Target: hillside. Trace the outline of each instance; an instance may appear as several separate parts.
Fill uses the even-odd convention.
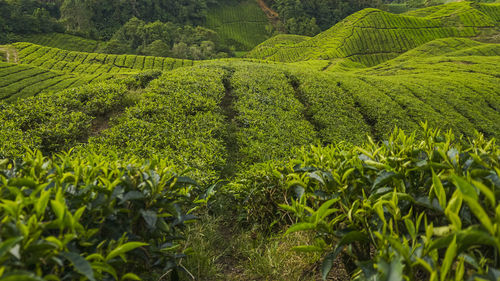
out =
[[[255,0],[246,0],[242,1],[222,1],[216,4],[209,6],[206,25],[207,27],[216,31],[227,46],[232,46],[238,51],[247,51],[266,40],[269,32],[267,29],[270,23],[265,14]]]
[[[71,51],[27,43],[14,43],[7,49],[16,56],[16,62],[13,57],[6,63],[1,63],[2,69],[0,73],[3,80],[0,86],[1,100],[14,101],[18,98],[31,96],[42,92],[60,90],[86,84],[91,82],[126,76],[149,70],[166,71],[185,66],[192,66],[194,61],[159,57],[131,55],[112,55],[96,53],[90,53]]]
[[[368,280],[496,280],[500,269],[500,148],[500,57],[498,5],[458,2],[395,15],[375,9],[364,9],[315,37],[281,34],[264,41],[244,58],[192,60],[155,56],[95,54],[96,41],[86,41],[60,34],[26,35],[28,42],[0,45],[0,281],[82,280],[209,281],[229,280],[327,281]],[[263,38],[261,21],[248,25],[257,14],[253,2],[241,0],[238,5],[229,2],[221,9],[230,15],[210,13],[236,46],[250,46]],[[133,18],[124,29],[132,28],[138,44],[147,37],[165,48],[150,35],[185,27],[158,23],[145,24]],[[194,37],[214,33],[203,28],[180,30]],[[233,18],[238,24],[225,24],[224,18]],[[78,43],[89,52],[76,51]]]
[[[25,35],[18,41],[32,43],[45,46],[50,47],[72,51],[91,52],[96,51],[99,47],[100,42],[93,40],[84,38],[72,35],[59,33],[49,33],[45,34],[35,34]]]
[[[497,36],[499,23],[496,17],[500,6],[496,4],[482,4],[480,9],[475,8],[470,2],[457,2],[410,12],[400,15],[392,14],[374,9],[365,9],[350,16],[330,29],[314,37],[295,44],[288,44],[271,48],[265,46],[274,44],[265,42],[249,53],[246,57],[285,62],[290,62],[319,59],[324,60],[332,60],[346,58],[366,66],[372,66],[396,57],[403,53],[432,40],[449,37],[463,37],[472,38],[487,34],[489,38]]]

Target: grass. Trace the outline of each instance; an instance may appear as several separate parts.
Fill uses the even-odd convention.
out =
[[[219,280],[233,280],[237,281],[254,280],[310,281],[317,280],[318,277],[314,268],[321,256],[317,253],[300,253],[292,250],[293,246],[309,243],[314,239],[309,235],[299,233],[284,237],[280,233],[271,236],[265,235],[257,230],[247,230],[235,224],[229,223],[227,216],[200,215],[200,223],[191,224],[187,233],[189,238],[184,245],[193,253],[182,264],[190,269],[196,280],[214,281]]]
[[[247,0],[236,3],[220,3],[209,7],[206,24],[208,28],[214,29],[220,35],[222,39],[227,45],[232,46],[238,51],[247,51],[251,49],[264,41],[269,37],[267,28],[270,24],[265,14],[254,0]]]

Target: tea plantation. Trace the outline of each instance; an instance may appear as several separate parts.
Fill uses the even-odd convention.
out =
[[[362,10],[317,36],[277,35],[258,46],[244,58],[197,61],[134,55],[114,55],[79,51],[63,45],[21,42],[1,47],[5,61],[0,63],[0,280],[426,280],[498,280],[500,276],[500,147],[495,140],[500,137],[500,48],[497,42],[499,5],[460,2],[416,10],[397,15],[374,9]],[[240,11],[233,6],[216,12]]]
[[[329,60],[340,58],[346,58],[367,66],[372,66],[396,57],[403,53],[432,40],[447,37],[477,37],[483,34],[498,34],[498,22],[497,15],[500,8],[499,4],[480,4],[479,8],[468,2],[458,2],[424,9],[397,15],[374,9],[366,9],[350,16],[330,29],[310,39],[284,46],[278,44],[274,49],[258,47],[246,56],[253,58],[258,58],[284,62],[289,62],[318,59]],[[263,42],[264,47],[270,43]]]

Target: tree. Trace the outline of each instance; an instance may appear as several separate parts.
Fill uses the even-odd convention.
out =
[[[143,51],[145,55],[155,56],[162,57],[166,57],[170,55],[170,49],[168,45],[162,41],[160,40],[156,40],[147,46]]]
[[[64,0],[61,7],[61,20],[64,24],[69,32],[74,32],[80,34],[88,35],[92,34],[94,30],[92,20],[92,12],[91,8],[85,0]]]
[[[172,56],[175,58],[186,58],[188,57],[189,49],[187,44],[183,42],[179,42],[181,43],[175,43],[172,49]]]

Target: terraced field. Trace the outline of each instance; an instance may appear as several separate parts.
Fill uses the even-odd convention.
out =
[[[14,101],[22,97],[26,97],[49,91],[56,91],[81,85],[96,81],[100,81],[148,70],[157,70],[166,71],[180,67],[193,65],[194,61],[159,57],[128,55],[112,55],[71,51],[37,45],[30,43],[20,42],[4,48],[9,55],[9,62],[2,62],[0,75],[2,79],[0,83],[0,99],[8,101]]]
[[[18,41],[32,43],[49,47],[57,48],[71,51],[92,52],[96,51],[98,49],[100,42],[93,40],[67,34],[57,33],[49,33],[47,34],[37,34],[25,35]]]
[[[435,39],[451,37],[473,38],[488,34],[489,39],[498,33],[498,23],[497,15],[500,8],[499,4],[482,4],[478,7],[468,2],[458,2],[414,11],[399,15],[392,14],[375,9],[366,9],[350,16],[330,29],[312,38],[291,45],[285,38],[284,44],[279,44],[280,38],[276,39],[269,43],[265,42],[250,52],[246,57],[285,62],[290,62],[319,59],[324,60],[333,60],[345,58],[365,66],[373,66],[396,57],[412,49]]]
[[[255,0],[248,0],[239,3],[217,4],[209,8],[206,26],[212,29],[216,30],[226,44],[234,47],[239,51],[244,50],[248,51],[264,41],[268,38],[266,28],[269,24],[268,19]]]
[[[15,101],[19,98],[23,98],[48,91],[55,91],[87,84],[94,81],[98,81],[108,79],[113,75],[105,74],[93,74],[81,75],[69,74],[56,71],[50,71],[43,68],[20,64],[15,64],[0,62],[0,100],[11,101]]]
[[[176,59],[159,57],[130,55],[115,55],[70,51],[54,48],[46,47],[29,43],[14,43],[13,46],[18,50],[20,63],[36,66],[50,70],[61,71],[71,73],[88,73],[92,74],[99,73],[127,73],[153,69],[160,70],[170,70],[184,66],[192,66],[195,62],[188,60]]]
[[[186,280],[307,280],[385,280],[418,280],[428,278],[438,280],[490,280],[500,272],[500,203],[498,195],[500,150],[494,139],[500,137],[500,46],[497,41],[499,6],[462,2],[395,15],[372,9],[362,11],[317,37],[282,35],[267,40],[251,52],[249,58],[193,61],[166,58],[77,52],[27,43],[0,46],[0,55],[9,62],[0,62],[0,148],[1,216],[5,227],[1,227],[5,280],[71,279],[108,280],[158,280],[166,278]],[[293,250],[307,251],[307,258]]]

